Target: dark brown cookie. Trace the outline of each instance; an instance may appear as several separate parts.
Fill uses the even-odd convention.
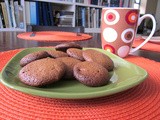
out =
[[[63,62],[61,62],[52,58],[46,58],[38,60],[37,60],[30,63],[25,66],[20,70],[19,75],[20,80],[24,83],[31,86],[38,86],[36,87],[47,85],[55,82],[61,79],[61,78],[64,74],[65,72],[65,68],[66,68]]]
[[[74,65],[75,65],[80,62],[81,62],[81,61],[71,57],[61,57],[56,59],[59,60],[63,62],[64,64],[65,62],[66,68],[66,72],[63,78],[66,79],[74,79],[73,70]]]
[[[64,52],[55,50],[50,50],[46,51],[50,56],[51,57],[55,58],[62,57],[68,57],[68,54]]]
[[[74,42],[68,42],[60,44],[59,44],[55,46],[56,51],[57,50],[67,52],[65,51],[69,48],[75,48],[82,49],[82,47],[78,44],[77,44]]]
[[[84,59],[82,55],[82,50],[80,49],[74,48],[71,48],[67,49],[67,54],[71,57],[75,58],[79,60],[84,61]]]
[[[108,71],[112,71],[114,67],[114,64],[111,58],[104,54],[98,51],[90,49],[86,49],[88,50],[84,50],[82,56],[83,54],[83,58],[87,61],[95,62],[101,65],[107,69]]]
[[[99,64],[98,63],[85,61],[86,62],[83,62],[79,63],[74,66],[74,74],[75,78],[83,84],[88,86],[99,87],[97,86],[102,86],[107,84],[110,78],[109,79],[109,75],[108,70]]]
[[[40,51],[32,53],[31,53],[23,57],[20,61],[20,66],[22,66],[22,67],[33,61],[44,58],[49,57],[48,53],[45,51]]]

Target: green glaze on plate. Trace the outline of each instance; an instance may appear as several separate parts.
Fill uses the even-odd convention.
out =
[[[48,86],[39,88],[37,87],[32,87],[24,84],[20,81],[18,77],[18,73],[21,68],[19,64],[20,59],[26,55],[33,52],[37,51],[53,49],[54,48],[29,48],[20,52],[13,57],[6,65],[3,69],[1,73],[0,78],[1,82],[8,87],[28,94],[51,98],[72,99],[86,99],[100,97],[110,95],[126,90],[135,86],[139,84],[143,81],[144,81],[147,76],[147,72],[143,69],[138,66],[127,61],[109,52],[96,48],[83,48],[86,49],[93,49],[101,52],[106,54],[107,55],[114,61],[115,67],[114,71],[110,73],[111,78],[109,83],[107,85],[99,87],[88,87],[82,84],[76,80],[64,80],[58,81],[58,82]]]

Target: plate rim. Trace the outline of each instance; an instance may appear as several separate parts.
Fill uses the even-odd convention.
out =
[[[24,93],[37,96],[52,98],[63,99],[87,99],[101,97],[110,95],[124,91],[135,86],[139,84],[144,81],[147,77],[148,75],[147,71],[139,66],[136,65],[117,56],[111,53],[107,52],[108,53],[106,54],[111,54],[113,56],[117,59],[117,58],[122,60],[123,61],[124,61],[134,66],[136,66],[136,67],[144,72],[144,74],[140,75],[140,73],[138,77],[142,76],[141,77],[138,81],[128,85],[129,84],[126,84],[122,86],[110,89],[108,89],[113,91],[106,94],[103,93],[106,93],[106,90],[96,91],[93,92],[93,91],[89,93],[88,92],[86,93],[76,93],[72,94],[70,93],[68,94],[64,93],[60,93],[54,92],[54,95],[48,91],[47,90],[47,94],[40,94],[38,93],[42,91],[36,90],[38,89],[25,88],[21,86],[17,86],[15,87],[11,85],[4,80],[2,75],[6,67],[14,58],[20,54],[21,54],[27,50],[29,50],[36,49],[37,51],[46,49],[50,49],[50,47],[34,47],[32,48],[27,48],[19,52],[11,58],[3,68],[0,74],[0,81],[6,86],[12,89],[17,90]],[[103,50],[101,51],[105,52],[107,51],[105,51],[100,48],[83,48],[86,49],[94,49]],[[117,92],[117,89],[121,89],[121,90]],[[32,91],[32,93],[28,93],[30,91]],[[88,96],[88,94],[91,94],[91,96]],[[67,97],[63,97],[64,95],[66,96],[67,94]],[[43,93],[46,93],[44,90]],[[96,94],[94,93],[98,93],[98,95]],[[60,94],[62,95],[59,96],[59,94]],[[132,87],[130,87],[131,85]],[[77,96],[78,94],[78,98]],[[26,91],[27,89],[27,92]],[[58,94],[58,97],[57,95]]]

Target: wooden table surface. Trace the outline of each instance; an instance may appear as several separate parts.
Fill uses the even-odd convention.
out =
[[[61,43],[63,42],[44,42],[32,41],[19,39],[17,38],[17,34],[19,34],[19,32],[0,32],[0,51],[5,51],[17,49],[24,48],[36,47],[49,46],[54,46]],[[89,40],[83,41],[78,41],[76,42],[84,47],[90,47],[101,48],[101,41],[100,34],[96,33],[92,33],[94,34],[89,34],[93,36],[93,38]],[[134,51],[133,55],[136,55],[151,59],[155,60],[156,61],[160,62],[160,54],[159,52],[155,52],[143,50],[139,50],[135,52]]]

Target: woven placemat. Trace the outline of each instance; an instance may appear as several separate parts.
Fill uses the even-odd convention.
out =
[[[141,46],[143,47],[139,49],[141,49],[150,51],[159,52],[160,52],[160,43],[147,42],[144,46]],[[133,43],[133,47],[137,47],[139,45],[145,40],[143,39],[135,39]]]
[[[6,87],[0,83],[0,119],[22,119],[26,120],[31,119],[35,120],[36,119],[44,119],[42,120],[55,119],[74,120],[83,119],[90,120],[96,119],[113,120],[138,120],[136,119],[143,120],[158,120],[160,117],[160,109],[159,111],[160,105],[160,79],[159,74],[160,68],[156,66],[160,66],[160,63],[147,59],[140,57],[130,56],[124,59],[136,64],[143,68],[147,70],[148,74],[148,78],[141,84],[135,87],[123,92],[109,96],[99,98],[82,100],[70,100],[54,99],[28,95],[14,90]],[[11,57],[15,54],[21,50],[14,50],[11,51],[0,53],[0,71],[3,67]]]
[[[79,41],[88,40],[92,38],[92,36],[88,34],[80,33],[79,32],[77,36],[77,33],[72,32],[68,32],[54,31],[41,31],[39,32],[26,32],[18,34],[17,37],[21,39],[28,40],[40,41],[51,42],[62,42],[75,41]]]

